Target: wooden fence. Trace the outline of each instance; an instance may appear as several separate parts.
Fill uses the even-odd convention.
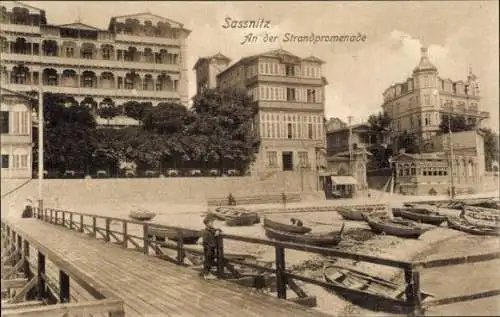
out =
[[[473,294],[454,297],[429,300],[422,304],[420,274],[422,270],[432,268],[495,260],[500,258],[500,252],[427,261],[413,262],[401,261],[321,247],[240,236],[223,233],[218,236],[217,247],[217,273],[220,278],[224,278],[226,268],[235,277],[241,276],[233,265],[240,265],[276,275],[277,297],[287,299],[287,286],[300,297],[306,296],[293,280],[297,280],[327,288],[334,291],[339,291],[349,295],[361,296],[368,301],[373,301],[382,304],[387,307],[400,307],[400,312],[420,316],[427,307],[459,302],[500,295],[500,289]],[[49,223],[63,226],[69,229],[89,234],[96,238],[100,235],[104,241],[117,244],[124,248],[131,247],[149,256],[151,249],[157,257],[179,265],[185,265],[184,261],[187,252],[202,255],[202,251],[184,245],[182,237],[183,228],[149,223],[121,218],[108,217],[99,215],[85,214],[49,208],[41,209],[35,208],[34,217]],[[321,280],[293,273],[286,268],[286,250],[297,250],[325,256],[329,256],[366,262],[387,266],[403,270],[405,281],[403,287],[405,294],[405,300],[374,294],[366,291],[347,288]],[[231,240],[274,247],[275,251],[274,268],[246,262],[233,258],[224,255],[224,244],[225,240]],[[177,236],[177,242],[165,241],[159,241],[151,238],[150,227],[175,231]],[[127,232],[131,225],[140,226],[142,235],[134,235]],[[159,247],[176,250],[176,258],[164,254]],[[111,222],[121,224],[121,230],[111,230]],[[98,220],[104,221],[104,227],[97,226]],[[85,219],[89,219],[91,224],[86,224]]]
[[[16,263],[13,267],[9,267],[9,273],[2,272],[2,290],[6,290],[10,293],[9,288],[21,289],[6,304],[2,304],[2,316],[31,316],[35,317],[50,316],[58,316],[68,313],[72,314],[91,313],[109,313],[110,317],[124,317],[124,303],[110,292],[101,288],[84,273],[73,267],[51,250],[26,234],[21,232],[16,232],[15,226],[2,218],[1,222],[2,244],[6,248],[2,250],[2,265],[12,259]],[[70,303],[70,281],[75,282],[90,294],[96,300],[74,303]],[[54,294],[45,270],[48,259],[59,268],[59,294]],[[14,274],[18,274],[21,270],[25,278],[19,279],[3,280]],[[37,260],[36,264],[30,260],[30,250],[36,250]],[[53,301],[57,304],[45,305]]]

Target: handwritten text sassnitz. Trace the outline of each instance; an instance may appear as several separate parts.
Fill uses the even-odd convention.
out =
[[[309,35],[297,35],[293,33],[285,33],[282,39],[282,42],[295,43],[309,43],[313,44],[320,43],[325,42],[323,43],[334,42],[366,42],[367,36],[363,34],[359,33],[351,35],[352,34],[334,35],[319,35],[312,33]]]

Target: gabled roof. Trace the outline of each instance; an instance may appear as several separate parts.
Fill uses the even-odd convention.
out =
[[[27,94],[15,91],[2,87],[0,87],[0,95],[12,95],[30,100],[36,101],[39,99],[36,97],[30,96]]]
[[[196,69],[200,63],[204,62],[202,61],[219,60],[224,60],[228,62],[228,63],[232,60],[230,59],[221,53],[219,52],[211,56],[201,57],[198,59],[193,67],[193,69]]]
[[[59,25],[58,26],[58,27],[65,28],[78,29],[83,30],[102,31],[106,31],[104,30],[99,28],[86,24],[79,22],[74,22],[74,23]]]
[[[314,56],[311,56],[307,57],[301,60],[305,61],[309,61],[318,63],[322,64],[326,63],[324,61]]]
[[[168,18],[163,17],[158,15],[147,12],[143,12],[143,13],[132,14],[119,16],[112,17],[112,19],[118,20],[119,19],[135,18],[139,19],[143,18],[146,19],[150,19],[152,18],[173,24],[181,28],[183,28],[183,24],[181,23]]]

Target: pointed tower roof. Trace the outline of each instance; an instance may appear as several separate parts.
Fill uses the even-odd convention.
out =
[[[419,63],[415,69],[413,70],[414,74],[415,72],[430,71],[437,71],[437,69],[430,61],[427,55],[427,47],[422,47],[421,50],[421,58]]]

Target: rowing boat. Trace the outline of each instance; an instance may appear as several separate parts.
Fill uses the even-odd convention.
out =
[[[155,217],[156,215],[155,213],[144,210],[137,210],[129,213],[129,217],[135,220],[142,221],[148,221]]]
[[[469,222],[465,219],[456,217],[449,217],[447,221],[449,228],[472,234],[477,235],[487,235],[498,236],[500,232],[498,228],[493,228],[485,226],[481,226],[473,224]]]
[[[473,225],[478,227],[487,228],[495,230],[500,230],[500,216],[497,210],[493,209],[477,207],[465,207],[459,217],[463,219],[469,223]]]
[[[305,234],[310,232],[312,228],[297,225],[295,224],[289,224],[270,219],[271,218],[265,217],[264,216],[263,224],[264,228],[270,228],[278,231],[291,233],[298,234]]]
[[[349,220],[359,221],[363,221],[362,213],[366,213],[379,212],[382,210],[385,210],[385,207],[380,208],[376,208],[368,206],[364,207],[360,207],[356,206],[357,207],[340,207],[336,208],[336,210],[344,219]]]
[[[416,222],[411,220],[406,220],[396,217],[391,219],[387,216],[383,215],[371,215],[363,214],[365,220],[373,231],[376,233],[381,233],[407,238],[417,238],[425,232],[431,228],[426,228],[422,226]]]
[[[260,222],[260,219],[257,213],[243,208],[237,207],[218,207],[209,212],[219,219],[225,221],[227,226],[247,226],[255,224]]]
[[[404,301],[406,297],[405,292],[405,288],[403,285],[353,269],[337,265],[329,265],[323,268],[323,274],[325,281],[341,288],[326,288],[330,291],[335,293],[346,300],[364,308],[379,311],[398,313],[405,313],[405,305],[395,305],[393,301],[387,301],[390,299],[400,300]],[[421,292],[422,301],[424,302],[433,296],[427,293]],[[363,293],[352,292],[352,290],[362,291]],[[369,295],[375,295],[372,297]],[[388,300],[384,300],[386,297]]]
[[[201,232],[197,230],[187,229],[184,228],[178,230],[174,229],[158,227],[153,226],[148,228],[148,235],[153,236],[158,240],[165,240],[166,239],[174,241],[178,241],[179,231],[180,230],[180,234],[182,234],[182,240],[184,244],[196,244],[201,235]]]
[[[439,214],[438,212],[429,210],[426,208],[420,208],[402,208],[398,210],[398,215],[404,218],[416,221],[433,225],[439,226],[447,220],[447,216]]]
[[[333,246],[339,244],[342,238],[342,234],[344,229],[344,225],[342,225],[342,228],[338,231],[329,232],[325,233],[317,233],[299,234],[281,231],[268,227],[264,227],[266,236],[271,239],[282,241],[315,246]]]

